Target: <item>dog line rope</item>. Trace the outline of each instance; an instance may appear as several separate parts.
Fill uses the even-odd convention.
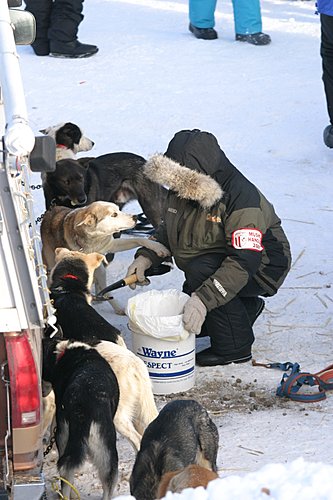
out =
[[[53,491],[54,491],[58,494],[61,499],[66,500],[70,500],[70,498],[64,496],[61,492],[57,481],[61,481],[67,484],[73,491],[76,495],[77,500],[80,500],[80,496],[79,492],[75,486],[67,480],[64,478],[60,476],[54,476],[52,483],[51,483]]]

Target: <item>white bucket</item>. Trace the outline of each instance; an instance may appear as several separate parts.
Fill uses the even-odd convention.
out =
[[[143,360],[147,366],[150,378],[152,382],[153,392],[156,395],[184,392],[192,388],[195,383],[195,335],[190,335],[186,340],[174,341],[168,341],[162,340],[132,332],[132,346],[133,352]]]
[[[195,335],[187,333],[182,324],[182,313],[185,302],[189,299],[187,295],[176,290],[168,290],[160,291],[155,290],[143,293],[128,300],[127,313],[130,319],[129,327],[132,332],[132,351],[143,360],[147,367],[152,384],[154,394],[159,395],[184,392],[192,388],[195,383]]]

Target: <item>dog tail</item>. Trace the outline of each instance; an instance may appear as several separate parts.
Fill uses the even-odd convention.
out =
[[[155,402],[152,389],[152,384],[148,372],[147,368],[142,360],[139,357],[140,365],[138,362],[138,376],[142,385],[141,398],[141,403],[138,409],[138,416],[135,423],[135,429],[139,432],[142,436],[147,426],[158,416],[158,411]]]

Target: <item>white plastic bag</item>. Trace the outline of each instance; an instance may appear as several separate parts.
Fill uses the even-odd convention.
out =
[[[187,339],[189,335],[188,331],[184,329],[182,318],[184,306],[187,301],[190,297],[186,294],[175,289],[169,289],[160,291],[154,290],[137,295],[129,299],[127,304],[126,313],[129,319],[129,327],[132,332],[157,338],[163,338],[163,340],[177,341]]]

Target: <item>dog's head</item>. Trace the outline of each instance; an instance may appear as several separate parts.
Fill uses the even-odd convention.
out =
[[[217,473],[210,470],[197,464],[191,464],[186,467],[177,471],[167,472],[162,476],[156,498],[161,499],[165,497],[168,491],[175,493],[179,493],[188,488],[196,488],[200,486],[207,488],[209,482],[218,478],[219,477]]]
[[[78,210],[76,212],[77,227],[81,227],[85,232],[97,236],[95,237],[106,235],[112,236],[113,234],[123,230],[130,229],[134,227],[137,221],[137,216],[122,212],[116,204],[110,202],[98,201],[92,203],[86,207]]]
[[[89,151],[93,148],[94,142],[87,137],[83,135],[82,131],[77,125],[70,122],[66,122],[68,123],[63,123],[40,130],[41,133],[48,135],[54,138],[57,145],[57,147],[64,148],[72,151],[75,155],[79,152]]]
[[[54,172],[47,172],[47,182],[51,187],[53,192],[57,194],[57,198],[61,199],[67,205],[66,201],[69,201],[68,206],[70,205],[74,207],[85,205],[87,201],[87,196],[85,192],[85,178],[88,166],[88,161],[83,165],[80,161],[72,159],[63,159],[56,162],[56,168]]]
[[[105,256],[96,252],[88,254],[76,251],[71,251],[66,248],[55,248],[55,265],[51,272],[50,277],[51,288],[60,284],[62,285],[67,276],[66,288],[82,292],[88,294],[91,288],[95,271],[101,264],[103,262],[107,263]],[[87,300],[90,301],[90,293],[87,297]]]

